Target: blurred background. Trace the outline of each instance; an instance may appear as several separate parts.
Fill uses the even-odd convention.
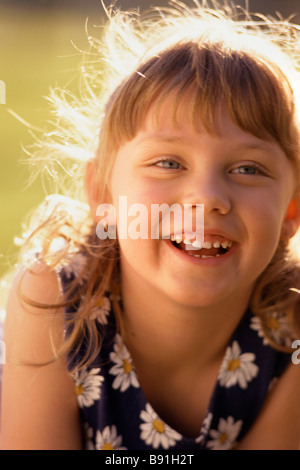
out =
[[[45,123],[51,118],[46,97],[50,87],[58,86],[69,89],[76,88],[79,77],[81,55],[79,50],[88,50],[88,44],[85,31],[85,24],[87,17],[90,25],[103,23],[103,8],[100,0],[0,0],[0,156],[0,274],[1,276],[14,261],[16,250],[13,239],[20,234],[22,221],[25,215],[41,201],[45,194],[41,178],[27,186],[31,170],[29,165],[21,162],[25,155],[22,149],[32,143],[32,136],[27,127],[13,115],[18,115],[21,119],[34,127],[45,127]],[[300,0],[248,0],[250,11],[273,15],[279,11],[285,19],[295,13],[294,21],[300,22]],[[141,0],[118,0],[114,3],[124,9],[136,8],[145,9],[152,5],[166,5],[162,0],[155,1]],[[245,6],[245,0],[233,2]]]

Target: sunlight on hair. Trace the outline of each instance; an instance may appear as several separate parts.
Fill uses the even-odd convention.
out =
[[[66,250],[67,244],[67,242],[65,238],[61,237],[57,237],[52,240],[51,241],[49,248],[49,251],[50,255],[56,253]]]
[[[291,253],[293,253],[295,257],[299,260],[300,260],[300,227],[294,236],[290,241],[290,247]]]
[[[295,83],[294,90],[294,103],[299,110],[299,96],[296,91],[299,83],[298,76],[292,77],[292,66],[300,67],[298,54],[300,42],[299,26],[290,24],[288,20],[268,18],[259,14],[253,15],[241,7],[226,4],[222,6],[216,1],[208,2],[204,0],[199,2],[195,0],[194,6],[190,7],[179,1],[171,1],[170,6],[153,8],[142,13],[137,9],[126,12],[112,6],[108,7],[102,2],[106,16],[104,25],[86,25],[86,32],[89,48],[86,52],[81,51],[82,58],[78,96],[57,88],[52,89],[48,98],[54,118],[49,130],[36,132],[34,148],[27,149],[28,156],[33,164],[32,177],[30,184],[39,173],[47,172],[51,175],[62,192],[72,197],[80,197],[78,181],[82,178],[86,161],[94,157],[99,145],[99,129],[106,113],[107,103],[118,85],[132,75],[142,76],[141,65],[177,42],[182,44],[191,40],[197,44],[206,40],[224,43],[224,48],[245,49],[256,54],[257,50],[270,61],[274,59]],[[109,161],[110,155],[105,157]]]

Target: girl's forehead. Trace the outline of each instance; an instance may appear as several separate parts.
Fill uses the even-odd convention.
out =
[[[274,152],[274,157],[279,154],[281,159],[285,160],[287,157],[286,153],[280,145],[278,141],[266,133],[262,137],[252,133],[247,129],[244,129],[231,113],[227,105],[224,101],[217,103],[211,110],[209,118],[195,102],[193,90],[188,90],[179,97],[174,92],[153,102],[146,113],[142,124],[137,131],[137,135],[143,133],[144,139],[147,134],[152,140],[154,134],[158,139],[161,137],[169,138],[176,137],[195,134],[202,135],[207,133],[221,138],[233,147],[237,145],[246,148],[254,148],[269,152]]]
[[[272,139],[262,139],[241,128],[232,118],[226,106],[219,106],[215,111],[213,128],[206,128],[204,118],[200,115],[193,119],[190,110],[190,104],[186,101],[182,101],[177,108],[176,120],[172,111],[172,100],[167,100],[156,109],[155,104],[146,115],[143,125],[139,128],[133,142],[138,145],[157,145],[162,143],[177,145],[178,148],[185,145],[191,147],[194,145],[201,145],[207,141],[206,136],[213,137],[222,142],[224,152],[234,151],[238,150],[243,151],[255,150],[274,155],[272,156],[283,161],[287,159],[285,154],[276,141]]]
[[[209,125],[205,118],[204,113],[196,107],[191,93],[187,93],[179,99],[173,93],[162,100],[154,101],[145,116],[144,120],[137,132],[148,132],[165,133],[172,132],[179,133],[187,129],[199,134],[208,133],[215,135],[229,137],[235,135],[246,136],[251,137],[256,140],[261,140],[241,128],[233,119],[225,103],[221,103],[213,109]]]

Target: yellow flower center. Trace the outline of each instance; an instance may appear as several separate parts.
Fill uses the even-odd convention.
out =
[[[221,433],[219,436],[219,441],[221,444],[225,444],[228,439],[228,435],[225,433]]]
[[[76,395],[80,395],[84,393],[84,389],[83,385],[76,385],[75,388]]]
[[[132,370],[132,365],[129,360],[125,358],[123,361],[123,369],[125,374],[130,374]]]
[[[227,370],[232,371],[234,371],[240,367],[240,360],[236,358],[233,359],[229,361],[228,362],[227,366]]]
[[[279,322],[274,316],[270,316],[265,319],[265,324],[267,328],[267,329],[272,330],[278,330],[280,325],[279,326]]]
[[[108,443],[103,444],[102,449],[103,450],[114,450],[114,447],[111,443],[107,442]]]
[[[100,297],[97,301],[96,303],[97,307],[102,308],[104,304],[104,298],[102,297]]]
[[[153,424],[153,426],[154,430],[158,432],[159,433],[164,433],[165,429],[165,427],[164,422],[158,419],[155,419],[152,424]]]

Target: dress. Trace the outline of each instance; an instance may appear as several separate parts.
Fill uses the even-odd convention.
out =
[[[259,412],[270,389],[291,361],[291,355],[276,350],[269,345],[262,331],[260,319],[249,311],[243,317],[232,337],[225,354],[204,421],[199,427],[199,436],[194,439],[183,436],[163,421],[147,401],[140,386],[129,351],[123,343],[116,327],[110,296],[108,292],[101,300],[92,315],[104,340],[98,357],[91,365],[73,374],[83,426],[86,449],[105,450],[111,449],[120,450],[168,450],[173,451],[230,449],[243,438],[252,425]],[[270,332],[275,339],[290,346],[292,341],[285,314],[274,312],[269,319]],[[68,266],[67,270],[63,269],[59,272],[63,290],[76,274]],[[72,315],[78,306],[68,307],[67,314]],[[71,360],[76,362],[78,355]]]

